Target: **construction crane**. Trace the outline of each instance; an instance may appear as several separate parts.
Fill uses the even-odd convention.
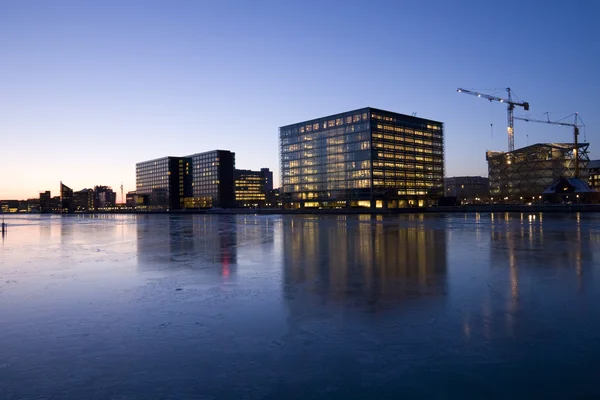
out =
[[[514,151],[514,120],[513,113],[515,106],[519,106],[523,107],[525,111],[529,110],[529,102],[516,102],[512,100],[512,94],[510,88],[506,88],[508,95],[508,99],[504,99],[496,96],[490,95],[485,94],[470,90],[459,88],[456,90],[460,93],[468,94],[487,99],[491,102],[492,101],[496,101],[507,104],[508,134],[508,152]]]
[[[574,143],[574,149],[575,169],[574,176],[579,179],[579,164],[578,143],[579,127],[585,126],[582,121],[579,125],[577,121],[581,121],[577,112],[564,118],[565,119],[571,116],[574,116],[574,123],[570,123],[559,121],[550,121],[548,113],[545,113],[548,120],[540,120],[522,117],[514,117],[514,119],[521,120],[528,122],[546,123],[549,124],[573,127]]]

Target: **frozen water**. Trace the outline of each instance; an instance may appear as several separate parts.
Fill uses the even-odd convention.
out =
[[[598,282],[600,250],[600,216],[595,214],[499,214],[371,216],[128,215],[68,216],[6,216],[9,231],[0,241],[0,399],[181,399],[262,398],[283,399],[336,398],[561,398],[598,395],[595,381],[600,365],[600,289]]]

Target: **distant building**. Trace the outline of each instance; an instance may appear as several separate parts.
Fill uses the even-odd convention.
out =
[[[60,213],[62,212],[61,201],[61,197],[59,196],[53,196],[51,200],[51,206],[52,212],[56,213]]]
[[[40,212],[43,213],[51,213],[52,211],[51,196],[51,192],[49,191],[44,191],[46,192],[41,192],[39,197],[40,207]]]
[[[136,194],[146,196],[147,200],[147,204],[139,209],[162,211],[177,210],[184,208],[185,199],[192,196],[192,173],[191,158],[187,157],[164,157],[158,159],[142,162],[136,164]]]
[[[29,211],[28,202],[27,200],[19,200],[18,205],[18,212],[27,212]]]
[[[444,168],[443,123],[435,121],[372,108],[365,108],[285,126],[279,128],[282,202],[286,208],[318,207],[364,207],[383,208],[414,207],[435,204],[444,194],[443,180]]]
[[[4,213],[15,213],[19,211],[19,200],[3,200],[1,201],[0,202],[0,210]]]
[[[600,191],[600,160],[590,160],[587,167],[589,178],[589,187],[596,191]]]
[[[490,195],[490,200],[494,202],[530,202],[534,200],[540,201],[543,191],[559,178],[572,178],[575,173],[575,161],[579,164],[580,178],[586,182],[588,178],[588,143],[579,143],[577,151],[573,151],[576,146],[572,143],[539,143],[509,152],[499,152],[487,151],[486,156],[488,163],[488,168]]]
[[[281,200],[280,197],[280,190],[278,187],[277,189],[273,189],[268,191],[267,193],[265,207],[270,208],[281,208],[282,206]]]
[[[261,173],[265,180],[264,190],[266,194],[267,193],[273,190],[273,172],[268,168],[261,168]]]
[[[38,198],[31,198],[27,199],[27,207],[26,211],[32,213],[40,213],[40,199]]]
[[[94,208],[97,210],[108,208],[115,207],[116,203],[116,193],[110,187],[97,185],[95,186],[93,191],[94,199]]]
[[[60,212],[65,213],[72,213],[74,210],[73,194],[73,190],[67,186],[60,182]]]
[[[489,198],[489,180],[487,177],[475,176],[461,176],[457,177],[449,177],[445,179],[445,197],[455,197],[457,201],[463,204],[471,204],[486,203]]]
[[[185,206],[189,208],[209,208],[213,207],[226,208],[235,207],[234,192],[235,153],[225,150],[214,150],[209,152],[199,153],[188,156],[192,161],[192,177],[193,197]]]
[[[263,168],[259,171],[237,169],[235,171],[235,179],[234,183],[235,187],[235,199],[237,207],[248,208],[260,208],[265,207],[266,198],[268,192],[267,188],[270,184],[272,188],[272,172],[267,168]]]
[[[136,197],[136,193],[135,191],[131,191],[126,194],[126,207],[131,208],[135,208],[136,206],[136,201],[135,195]]]
[[[73,193],[73,197],[74,207],[75,211],[84,212],[95,211],[94,202],[94,190],[90,189],[84,189]]]

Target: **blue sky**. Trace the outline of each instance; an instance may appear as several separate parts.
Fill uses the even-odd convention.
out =
[[[278,183],[278,127],[367,105],[445,122],[446,175],[487,175],[485,150],[507,150],[505,105],[456,93],[456,88],[489,89],[511,87],[518,98],[531,103],[530,117],[541,117],[544,111],[559,119],[578,110],[585,124],[592,157],[600,158],[595,141],[600,119],[598,112],[599,29],[596,21],[600,6],[596,1],[296,1],[26,1],[0,1],[0,195],[1,199],[35,197],[42,189],[57,192],[60,179],[76,190],[101,184],[135,190],[135,162],[168,155],[183,155],[220,148],[235,151],[237,168],[273,168]],[[573,141],[570,128],[515,121],[515,147],[541,142]]]

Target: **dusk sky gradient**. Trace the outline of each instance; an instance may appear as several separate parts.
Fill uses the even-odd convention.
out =
[[[530,117],[539,118],[548,110],[557,119],[578,111],[586,126],[580,137],[590,142],[591,158],[598,158],[599,97],[599,1],[166,1],[23,1],[0,1],[0,199],[37,198],[40,191],[51,190],[57,196],[60,180],[75,190],[109,184],[117,192],[122,181],[125,191],[135,190],[135,163],[168,155],[184,155],[216,149],[235,151],[237,168],[252,169],[268,167],[275,171],[275,185],[279,183],[278,126],[368,106],[445,122],[446,175],[487,175],[485,150],[507,150],[506,106],[455,92],[457,88],[488,89],[511,87],[519,99],[531,103]],[[515,121],[515,148],[539,142],[572,142],[572,132],[569,128]],[[485,91],[505,97],[502,90]],[[514,115],[527,115],[521,108]]]

